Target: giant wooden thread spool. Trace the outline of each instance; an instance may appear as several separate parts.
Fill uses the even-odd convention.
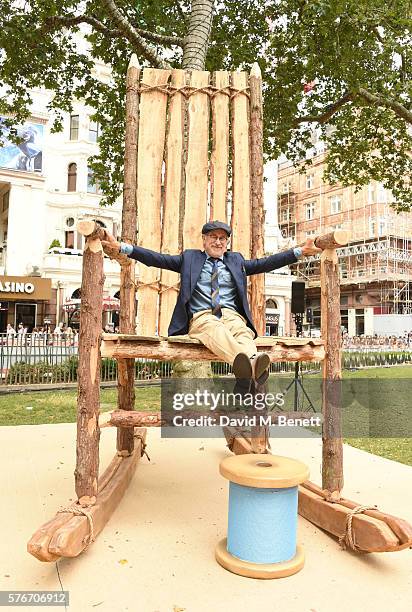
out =
[[[266,454],[247,454],[224,458],[220,464],[220,473],[230,481],[229,496],[228,536],[219,542],[215,552],[218,563],[231,572],[248,577],[266,579],[279,578],[291,575],[301,570],[304,564],[303,548],[296,544],[298,495],[298,485],[309,478],[309,470],[306,465],[296,459]]]

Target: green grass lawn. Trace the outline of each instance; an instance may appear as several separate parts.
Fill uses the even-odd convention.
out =
[[[62,390],[6,394],[0,396],[0,425],[50,424],[76,421],[76,410],[77,390]],[[391,379],[385,387],[386,396],[379,397],[381,405],[387,404],[389,409],[394,410],[394,418],[398,419],[400,423],[409,423],[411,415],[412,375],[412,366],[406,366],[382,367],[343,372],[343,380],[349,379],[355,381],[359,379]],[[412,441],[410,437],[384,438],[353,437],[345,438],[345,442],[355,447],[412,466]],[[135,406],[137,410],[154,411],[160,410],[160,387],[136,387],[136,401]],[[117,393],[116,389],[102,389],[101,394],[101,412],[116,410],[116,401]],[[351,418],[361,421],[362,417],[362,409],[354,403],[351,413]],[[411,384],[411,394],[405,397],[405,393],[400,396],[399,391],[400,385],[405,385],[409,389],[409,380]],[[321,375],[305,375],[305,380],[317,378]],[[397,403],[395,412],[393,407]],[[287,378],[291,378],[290,373]]]
[[[23,425],[76,422],[77,390],[44,391],[23,393],[13,393],[0,395],[0,425]],[[156,411],[160,409],[160,387],[137,387],[136,392],[136,409],[147,411]],[[101,389],[101,412],[116,410],[117,400],[117,389]]]

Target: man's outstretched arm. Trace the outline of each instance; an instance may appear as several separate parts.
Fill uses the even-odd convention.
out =
[[[316,254],[321,252],[321,249],[317,248],[314,243],[314,239],[308,238],[302,246],[262,258],[250,260],[245,260],[244,264],[246,275],[250,275],[267,272],[278,269],[296,262],[301,256],[307,256]]]
[[[106,240],[102,240],[102,244],[105,251],[110,256],[110,252],[117,253],[121,252],[138,261],[148,266],[172,270],[176,272],[180,272],[183,258],[182,255],[172,255],[164,254],[141,247],[119,242],[110,234],[106,230]]]

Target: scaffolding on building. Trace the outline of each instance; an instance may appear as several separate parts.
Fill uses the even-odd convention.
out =
[[[308,176],[303,175],[290,164],[282,164],[279,169],[278,212],[278,221],[285,248],[304,242],[308,236],[321,234],[339,228],[351,230],[351,240],[348,246],[337,250],[341,272],[341,286],[356,286],[368,289],[375,297],[375,314],[412,314],[412,215],[406,212],[398,213],[391,207],[390,195],[380,184],[375,182],[357,192],[353,187],[332,186],[322,182],[324,155],[314,165],[317,176],[317,185],[308,188]],[[309,257],[295,264],[293,272],[307,283],[308,288],[320,287],[320,262],[318,257]],[[336,193],[342,194],[342,209],[331,213],[328,199],[336,197]]]

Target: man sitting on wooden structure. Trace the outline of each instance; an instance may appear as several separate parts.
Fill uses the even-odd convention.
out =
[[[186,334],[199,340],[222,360],[231,364],[236,378],[240,380],[253,380],[261,385],[268,379],[270,358],[266,353],[258,352],[254,339],[258,336],[252,320],[247,295],[247,285],[246,276],[273,271],[295,262],[303,255],[311,255],[321,251],[310,238],[300,247],[259,259],[245,259],[241,253],[228,251],[227,246],[232,230],[226,223],[219,221],[212,221],[203,225],[202,230],[203,251],[196,249],[188,249],[179,255],[164,254],[137,246],[117,242],[113,236],[107,234],[107,241],[102,242],[105,247],[124,254],[146,265],[170,270],[180,273],[181,277],[180,289],[168,331],[169,336]]]

